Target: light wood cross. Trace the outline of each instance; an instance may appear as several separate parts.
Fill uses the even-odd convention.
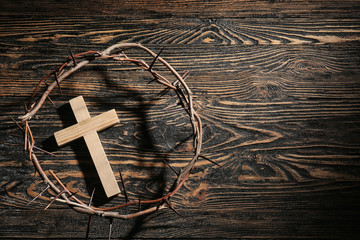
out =
[[[55,138],[59,146],[61,146],[81,137],[83,137],[87,146],[105,192],[108,198],[120,193],[120,190],[99,138],[97,132],[120,122],[114,109],[113,109],[91,118],[86,106],[85,102],[82,96],[80,96],[70,100],[69,102],[78,123],[69,127],[54,133]]]

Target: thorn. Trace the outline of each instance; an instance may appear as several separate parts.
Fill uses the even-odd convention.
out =
[[[185,107],[182,101],[178,101],[175,105],[172,105],[164,108],[163,110],[167,110],[167,112],[176,112],[184,110],[184,109],[187,110],[187,107]],[[181,107],[178,107],[179,106]],[[172,108],[174,109],[171,109]]]
[[[67,197],[69,198],[73,197],[77,192],[73,193],[72,193]]]
[[[187,79],[188,76],[189,78],[190,72],[188,71],[186,71],[183,75],[182,77],[184,81]]]
[[[74,55],[71,49],[70,45],[68,45],[68,48],[69,52],[74,64],[74,66],[77,66],[76,59],[74,56]]]
[[[47,154],[51,155],[55,157],[58,157],[56,155],[52,153],[38,147],[34,145],[33,148],[34,148]]]
[[[125,182],[124,182],[120,168],[119,169],[120,177],[122,184],[124,192],[126,202],[129,202],[129,199],[125,185]]]
[[[23,127],[18,123],[16,121],[13,117],[10,117],[11,119],[18,127],[20,129],[23,131],[25,131]]]
[[[86,236],[86,240],[89,238],[90,229],[91,225],[94,215],[90,215],[89,218],[88,224],[87,227]]]
[[[51,102],[54,107],[55,105],[55,104],[49,96],[47,96],[47,99]],[[61,93],[61,90],[60,91]]]
[[[94,195],[96,187],[95,189],[95,186],[92,192],[88,206],[90,207],[93,200]]]
[[[50,185],[46,185],[48,186],[36,196],[29,202],[26,204],[26,206],[30,205],[30,204],[43,194],[46,190],[50,188]]]
[[[155,77],[146,84],[149,84],[157,80],[159,78]]]
[[[148,84],[149,84],[159,79],[158,78],[157,76],[153,76],[155,77],[149,81],[148,80]]]
[[[24,104],[24,108],[26,112],[29,112],[29,108],[31,108],[31,102],[29,101],[28,105],[25,101]]]
[[[108,239],[110,240],[111,238],[112,232],[113,218],[110,218],[109,234]]]
[[[151,71],[151,70],[154,64],[162,52],[164,48],[162,48],[158,54],[156,56],[153,61],[150,65],[148,69],[148,71],[152,72]]]
[[[126,58],[128,58],[128,57],[123,50],[122,52],[121,50],[121,54]]]
[[[157,96],[163,96],[171,90],[169,89],[171,88],[167,87],[165,88],[161,91],[158,93],[157,92]]]
[[[169,207],[171,209],[179,216],[183,218],[185,217],[179,213],[171,204],[167,198],[164,199],[165,202]]]
[[[179,174],[168,162],[164,159],[163,158],[164,163],[178,176],[179,176]]]
[[[184,81],[185,81],[190,74],[189,71],[186,71],[183,75],[182,77]],[[179,82],[179,80],[176,80],[173,84],[173,86],[177,86]]]
[[[46,85],[46,89],[49,85],[46,79],[44,79],[44,84]]]
[[[219,164],[206,157],[202,155],[200,155],[198,156],[216,165],[220,167],[221,167],[223,166]]]
[[[50,205],[56,201],[56,199],[60,197],[60,195],[61,195],[67,191],[64,189],[61,191],[60,191],[58,195],[46,206],[44,210],[47,210],[50,206]]]
[[[62,88],[61,90],[60,84],[58,78],[58,73],[59,72],[55,71],[54,72],[55,79],[60,91],[61,94],[62,92]]]

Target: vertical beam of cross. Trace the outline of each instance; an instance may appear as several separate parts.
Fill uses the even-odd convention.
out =
[[[69,127],[54,133],[55,138],[59,146],[62,146],[78,138],[83,137],[89,151],[99,177],[105,192],[108,198],[120,193],[120,190],[113,172],[107,158],[98,135],[97,132],[120,122],[114,109],[111,110],[91,118],[86,106],[85,102],[82,96],[80,96],[70,100],[69,102],[78,123]]]

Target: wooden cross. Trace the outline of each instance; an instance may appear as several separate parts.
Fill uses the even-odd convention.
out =
[[[101,182],[105,192],[108,198],[120,193],[120,190],[99,138],[97,132],[120,122],[114,109],[111,110],[91,118],[83,98],[84,97],[80,96],[70,100],[69,102],[78,123],[69,127],[54,133],[55,138],[59,146],[61,146],[81,137],[83,137],[87,146]]]

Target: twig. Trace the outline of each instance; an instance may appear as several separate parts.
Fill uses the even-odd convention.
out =
[[[26,121],[25,124],[24,139],[25,139],[24,142],[25,146],[24,144],[24,150],[27,150],[28,142],[28,121]]]

